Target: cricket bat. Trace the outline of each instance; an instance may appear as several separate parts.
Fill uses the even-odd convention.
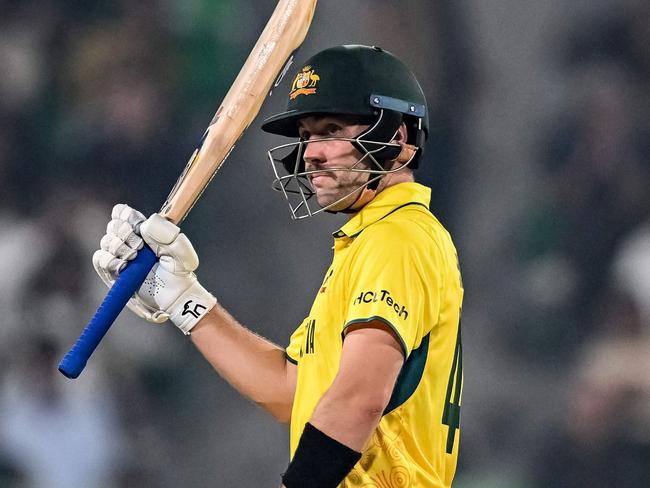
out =
[[[268,93],[279,84],[290,66],[295,52],[305,38],[313,17],[317,0],[280,0],[261,35],[217,111],[160,211],[163,216],[178,226],[182,222],[232,150],[238,140],[257,115]],[[73,379],[80,375],[93,352],[128,301],[139,288],[154,265],[157,258],[151,249],[145,246],[120,274],[100,306],[76,342],[60,362],[58,369],[64,376]]]

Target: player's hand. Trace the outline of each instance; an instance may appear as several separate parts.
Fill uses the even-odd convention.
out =
[[[169,319],[187,335],[196,324],[216,303],[216,298],[201,286],[194,273],[199,263],[198,257],[191,243],[178,227],[157,213],[147,219],[139,212],[124,204],[118,204],[113,209],[106,235],[101,239],[100,248],[93,254],[93,264],[101,279],[110,287],[129,261],[135,258],[139,250],[146,242],[159,258],[142,286],[128,303],[129,308],[147,321],[160,324]]]

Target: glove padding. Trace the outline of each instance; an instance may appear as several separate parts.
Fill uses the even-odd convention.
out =
[[[169,319],[187,335],[196,324],[216,303],[216,298],[201,286],[194,273],[199,263],[198,256],[189,240],[178,227],[157,213],[146,219],[141,213],[123,204],[118,204],[113,209],[106,235],[101,240],[99,250],[93,254],[93,264],[97,273],[107,286],[111,287],[121,270],[125,268],[128,262],[136,257],[138,251],[146,242],[159,258],[141,287],[126,305],[139,316],[150,322],[161,324]]]

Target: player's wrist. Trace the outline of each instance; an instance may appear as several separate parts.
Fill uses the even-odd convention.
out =
[[[195,280],[189,288],[183,292],[173,304],[169,308],[169,320],[186,335],[189,335],[191,331],[204,316],[214,307],[217,302],[216,298],[197,281]]]
[[[300,488],[306,486],[315,487],[337,487],[361,458],[361,454],[327,435],[315,427],[310,423],[306,423],[294,456],[282,478],[283,485],[287,488]]]

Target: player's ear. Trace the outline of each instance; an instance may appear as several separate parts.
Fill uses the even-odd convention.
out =
[[[399,127],[395,137],[394,138],[392,142],[402,142],[406,143],[407,142],[408,134],[407,130],[406,125],[403,121]]]

